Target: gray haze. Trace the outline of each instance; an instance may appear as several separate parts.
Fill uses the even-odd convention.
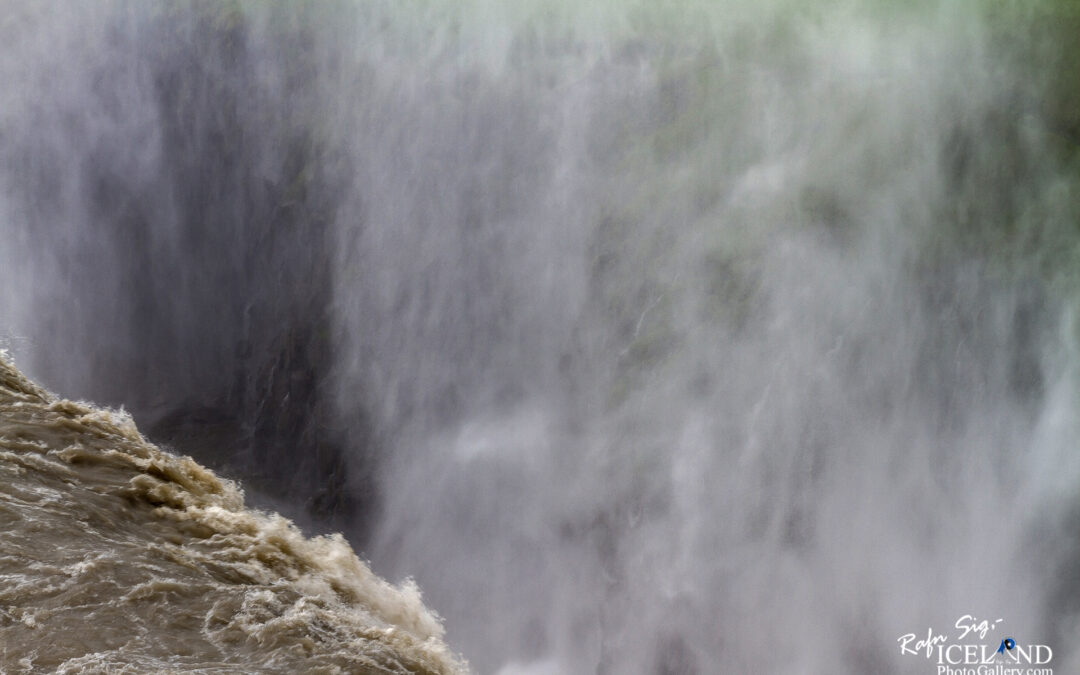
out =
[[[1059,170],[1041,109],[1039,72],[968,3],[748,2],[352,2],[315,3],[3,2],[0,59],[0,331],[21,365],[55,391],[126,407],[148,434],[250,486],[262,501],[317,529],[341,530],[381,576],[415,579],[446,624],[448,643],[482,673],[931,672],[926,660],[899,656],[896,638],[972,614],[1054,647],[1054,667],[1068,672],[1080,598],[1075,587],[1077,384],[1075,188]]]

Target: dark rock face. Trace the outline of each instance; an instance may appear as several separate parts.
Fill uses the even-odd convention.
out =
[[[43,333],[42,353],[82,353],[89,364],[79,370],[62,358],[38,367],[48,385],[59,391],[129,408],[149,436],[239,479],[271,502],[300,501],[306,513],[288,514],[312,525],[361,531],[360,517],[374,508],[373,488],[362,483],[364,471],[347,471],[343,435],[324,385],[331,365],[331,285],[327,233],[337,202],[333,175],[342,175],[342,162],[320,143],[303,111],[313,95],[310,37],[302,30],[267,28],[267,35],[254,36],[248,22],[217,6],[195,4],[182,11],[118,12],[106,29],[109,45],[95,52],[93,61],[70,64],[72,84],[39,91],[45,114],[10,142],[4,158],[17,166],[9,192],[25,201],[21,226],[39,258],[55,257],[64,290],[63,305],[51,304],[41,318],[65,329]],[[363,421],[350,420],[350,443],[362,447],[369,442]]]

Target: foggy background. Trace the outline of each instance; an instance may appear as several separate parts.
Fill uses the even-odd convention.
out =
[[[1078,125],[1063,73],[1069,21],[1051,13],[1055,3],[921,2],[902,9],[883,2],[527,2],[72,2],[46,5],[0,2],[0,339],[29,373],[60,394],[127,408],[147,436],[242,482],[254,504],[279,510],[312,531],[342,531],[376,572],[393,580],[413,576],[447,624],[447,641],[481,673],[925,672],[928,661],[898,655],[897,636],[950,627],[961,614],[1004,620],[1017,641],[1051,644],[1061,673],[1075,663],[1068,637],[1077,631],[1077,305]]]

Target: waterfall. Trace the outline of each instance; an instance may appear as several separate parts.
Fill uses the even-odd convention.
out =
[[[488,2],[341,0],[320,3],[95,1],[50,7],[12,0],[0,29],[0,337],[23,369],[53,391],[127,409],[148,437],[240,483],[258,508],[279,511],[311,532],[341,532],[375,572],[396,582],[412,577],[446,625],[446,641],[480,673],[932,672],[938,662],[902,652],[897,638],[927,629],[955,638],[959,617],[998,622],[982,641],[1048,645],[1059,673],[1074,665],[1077,456],[1080,171],[1072,41],[1080,16],[1060,2],[738,1]]]

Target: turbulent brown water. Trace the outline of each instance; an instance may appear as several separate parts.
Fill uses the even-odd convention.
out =
[[[0,363],[0,672],[117,673],[175,672],[462,673],[466,667],[444,646],[439,619],[424,607],[414,584],[395,587],[375,576],[340,536],[305,538],[289,520],[245,508],[241,490],[190,459],[165,452],[144,439],[126,414],[58,398],[29,381],[6,360]]]

